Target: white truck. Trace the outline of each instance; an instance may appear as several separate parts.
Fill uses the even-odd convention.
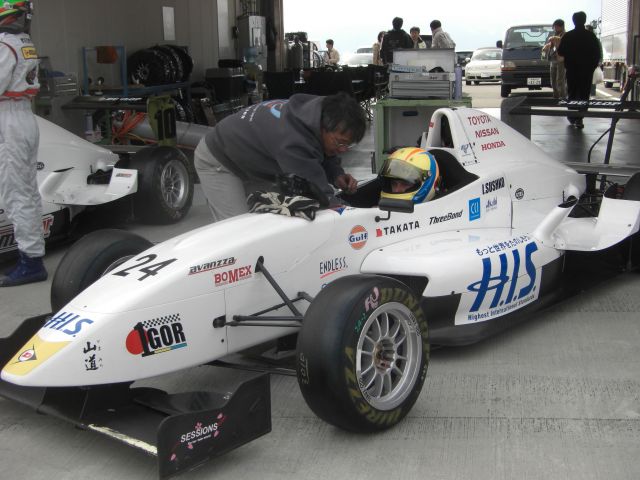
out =
[[[618,83],[620,91],[622,91],[626,82],[628,71],[627,45],[630,2],[626,0],[602,0],[601,7],[601,34],[600,38],[602,46],[603,56],[603,67],[604,83],[605,87],[610,88]]]

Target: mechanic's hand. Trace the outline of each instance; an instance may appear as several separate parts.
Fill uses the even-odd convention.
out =
[[[341,189],[347,193],[352,194],[356,192],[357,188],[357,181],[352,175],[348,174],[342,174],[337,177],[335,181],[335,186]]]

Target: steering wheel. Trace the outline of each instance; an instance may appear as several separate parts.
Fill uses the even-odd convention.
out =
[[[316,184],[294,174],[282,174],[276,176],[276,184],[280,191],[286,195],[295,196],[299,195],[314,199],[319,202],[320,207],[325,208],[329,206],[330,202],[327,194],[320,189]]]

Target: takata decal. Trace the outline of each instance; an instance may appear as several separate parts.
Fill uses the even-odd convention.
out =
[[[230,266],[236,263],[236,257],[229,257],[227,258],[213,261],[190,267],[189,270],[189,275],[201,273],[213,270],[218,268]]]
[[[376,228],[376,236],[379,237],[386,235],[409,231],[420,228],[419,221],[411,221],[404,223],[380,228]]]
[[[487,194],[503,188],[504,188],[505,184],[505,182],[504,177],[501,177],[501,178],[487,182],[482,184],[482,195]]]
[[[101,355],[100,357],[101,349],[100,342],[99,340],[95,342],[87,341],[83,348],[84,359],[84,363],[85,371],[96,371],[103,367],[103,363]]]
[[[469,211],[469,220],[471,221],[479,219],[481,216],[481,211],[480,198],[475,198],[468,201]]]
[[[321,261],[319,267],[320,279],[325,278],[331,275],[347,269],[348,267],[346,257],[338,257],[329,260]]]
[[[367,242],[368,238],[368,233],[366,229],[361,225],[357,225],[352,228],[348,236],[348,240],[350,244],[353,249],[358,250],[364,247]]]
[[[17,248],[17,243],[15,240],[13,225],[7,225],[7,226],[0,228],[0,253],[13,250]],[[48,238],[51,233],[51,228],[54,222],[54,216],[50,214],[43,216],[42,223],[43,221],[43,234],[44,238]],[[0,213],[4,213],[3,209]]]
[[[252,277],[252,265],[237,268],[227,271],[219,273],[214,273],[214,280],[215,286],[219,286],[224,285],[235,283],[242,280],[245,280]]]
[[[173,314],[137,323],[127,337],[125,343],[127,351],[133,355],[140,355],[143,357],[167,352],[187,346],[187,342],[179,314]]]
[[[532,241],[499,254],[482,258],[482,278],[478,281],[470,284],[467,288],[469,292],[475,292],[475,297],[468,313],[466,323],[478,322],[506,314],[533,301],[537,298],[539,281],[536,268],[532,258],[533,253],[538,250],[537,244]]]
[[[228,417],[221,412],[213,419],[207,419],[203,422],[197,421],[191,430],[180,435],[171,452],[169,459],[171,461],[180,461],[180,457],[188,455],[189,452],[181,452],[183,447],[191,451],[199,447],[201,443],[207,440],[211,440],[219,437],[221,433],[221,428]],[[207,443],[206,448],[212,448]]]
[[[74,337],[82,331],[86,327],[94,323],[93,319],[85,318],[72,312],[61,311],[47,321],[42,327],[45,328],[61,332],[62,333]]]

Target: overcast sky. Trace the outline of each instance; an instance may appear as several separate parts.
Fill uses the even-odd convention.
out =
[[[326,38],[332,38],[335,42],[335,47],[342,55],[355,51],[357,47],[371,46],[379,31],[392,29],[391,21],[397,15],[404,19],[403,29],[407,31],[413,26],[418,26],[423,34],[430,34],[429,23],[434,19],[441,20],[444,30],[448,32],[456,43],[456,50],[473,50],[480,47],[494,46],[497,39],[503,39],[506,29],[514,25],[536,23],[551,23],[557,18],[563,18],[568,29],[574,28],[570,18],[577,9],[585,11],[588,22],[600,17],[601,0],[528,0],[441,0],[437,2],[428,2],[424,0],[322,0],[314,3],[303,0],[284,0],[284,20],[285,32],[307,31],[309,39],[320,41],[323,49]]]

